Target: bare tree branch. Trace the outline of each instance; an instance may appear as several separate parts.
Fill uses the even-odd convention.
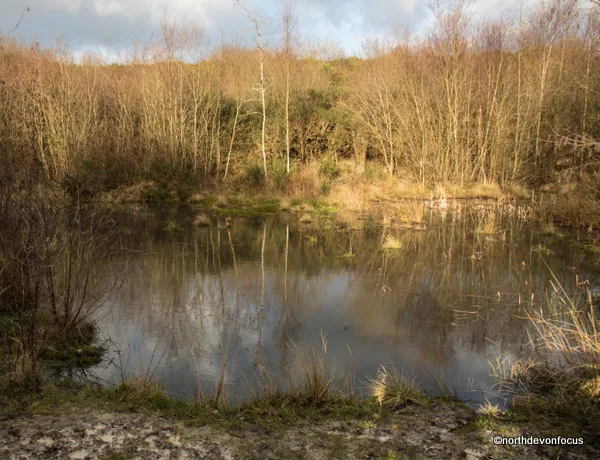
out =
[[[261,102],[262,112],[261,149],[262,153],[264,174],[265,179],[268,183],[268,177],[265,142],[266,116],[266,109],[265,92],[266,90],[264,72],[264,55],[263,32],[264,18],[255,13],[248,10],[242,2],[241,0],[235,0],[235,4],[239,5],[245,12],[248,19],[253,23],[256,36],[256,43],[260,58],[259,65],[259,90]]]
[[[22,12],[19,20],[15,26],[8,32],[9,35],[15,32],[22,22],[24,15],[26,12],[30,12],[30,8],[27,6],[25,6]]]

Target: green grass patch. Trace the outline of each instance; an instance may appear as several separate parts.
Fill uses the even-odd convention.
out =
[[[335,206],[330,204],[317,201],[316,201],[311,202],[311,203],[316,213],[324,215],[329,215],[338,213],[339,211],[338,207]]]
[[[43,385],[40,392],[16,392],[2,391],[0,398],[0,416],[10,416],[20,414],[54,414],[80,408],[118,412],[152,413],[184,421],[194,425],[214,424],[232,428],[249,424],[269,427],[288,426],[300,421],[337,420],[358,420],[375,421],[381,418],[380,407],[374,399],[356,399],[348,397],[328,397],[317,403],[304,395],[287,395],[283,394],[255,398],[236,407],[226,408],[219,407],[210,400],[195,402],[184,401],[169,397],[160,385],[152,384],[145,387],[127,382],[112,388],[106,388],[93,384],[81,384],[65,379]]]
[[[267,215],[276,213],[281,210],[281,205],[278,199],[255,197],[257,198],[245,198],[231,197],[227,198],[205,197],[196,203],[197,206],[218,215],[247,217]]]
[[[44,350],[41,357],[44,361],[50,365],[57,365],[61,367],[71,367],[84,368],[98,365],[102,360],[103,355],[106,350],[104,347],[92,345],[83,345],[81,346],[56,347],[51,346]]]

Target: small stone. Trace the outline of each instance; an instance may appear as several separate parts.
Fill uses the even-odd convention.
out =
[[[101,436],[99,436],[99,438],[100,440],[106,443],[112,443],[114,439],[114,435],[110,434],[105,434]]]
[[[158,440],[158,437],[154,435],[152,435],[145,438],[144,441],[149,444],[150,449],[154,449],[156,445],[156,440]]]
[[[44,437],[37,440],[38,443],[43,445],[47,447],[50,447],[54,445],[56,441],[55,442],[52,438],[46,437]]]
[[[168,442],[177,447],[179,447],[182,445],[180,441],[180,436],[176,435],[168,438]]]
[[[467,460],[475,460],[479,459],[483,456],[482,452],[477,451],[473,449],[468,448],[464,450]]]

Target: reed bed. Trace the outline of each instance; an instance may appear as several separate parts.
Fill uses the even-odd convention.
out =
[[[553,279],[548,297],[548,307],[546,312],[540,311],[528,312],[527,317],[532,327],[530,335],[530,345],[534,356],[527,359],[521,359],[509,364],[500,358],[492,367],[494,375],[498,378],[500,390],[521,397],[546,397],[560,405],[579,403],[585,407],[596,406],[600,401],[599,385],[600,377],[600,337],[598,315],[598,309],[589,291],[587,282],[577,283],[574,293],[568,293],[551,271]]]

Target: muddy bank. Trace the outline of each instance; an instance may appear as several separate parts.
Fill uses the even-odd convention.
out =
[[[0,423],[0,457],[13,459],[30,458],[111,458],[170,459],[199,458],[226,459],[305,458],[310,459],[345,458],[465,458],[470,459],[533,458],[598,458],[600,452],[591,446],[572,448],[511,447],[495,446],[492,440],[498,429],[503,436],[536,435],[525,430],[511,430],[496,424],[492,430],[483,428],[476,414],[465,405],[432,400],[424,405],[410,406],[375,421],[355,420],[300,420],[291,424],[271,424],[267,413],[262,421],[249,423],[240,415],[228,425],[205,424],[151,414],[109,412],[99,409],[73,408],[50,415],[32,414],[4,418]]]

